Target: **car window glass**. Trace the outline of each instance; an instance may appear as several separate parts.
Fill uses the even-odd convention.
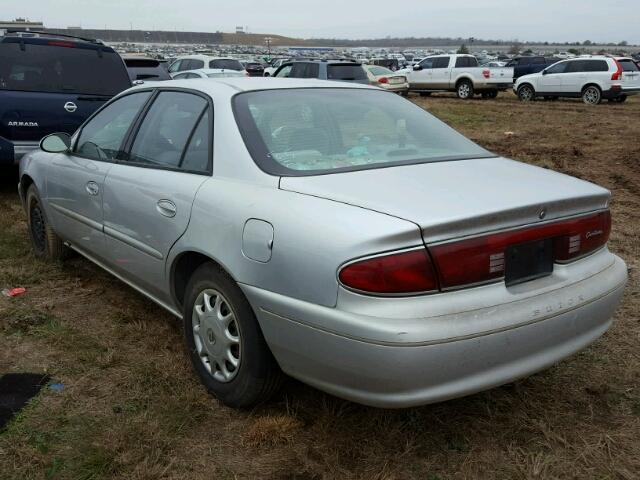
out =
[[[179,71],[180,71],[180,67],[182,62],[182,60],[178,60],[171,64],[171,65],[169,69],[169,72],[172,73]]]
[[[327,78],[330,80],[362,80],[367,79],[366,73],[360,64],[342,63],[344,64],[331,64],[327,66]]]
[[[623,59],[625,60],[620,60],[618,61],[621,66],[623,71],[634,72],[639,71],[639,69],[637,65],[632,60],[628,59]]]
[[[378,76],[383,75],[392,75],[394,72],[384,67],[380,67],[376,66],[370,68],[370,72],[374,75]]]
[[[255,161],[270,172],[321,171],[403,162],[427,162],[435,159],[486,156],[487,152],[462,136],[420,108],[393,95],[372,90],[328,89],[284,89],[240,94],[235,97],[236,117],[245,141]]]
[[[551,74],[564,73],[567,67],[567,64],[571,62],[562,62],[554,65],[553,65],[547,69],[547,74]]]
[[[22,91],[113,96],[130,87],[131,82],[122,58],[114,51],[106,47],[89,48],[69,42],[70,47],[26,42],[22,45],[16,42],[17,38],[9,38],[0,44],[0,90],[17,90]],[[67,46],[67,41],[59,43]]]
[[[577,60],[573,61],[567,62],[567,67],[566,65],[565,73],[581,73],[587,71],[586,68],[586,63],[588,62]]]
[[[294,64],[293,65],[288,76],[292,78],[304,78],[305,73],[306,69],[306,63],[299,62]]]
[[[77,142],[75,152],[81,156],[97,160],[112,160],[117,157],[127,132],[138,112],[150,96],[152,92],[141,92],[128,95],[119,99],[108,105],[98,113],[83,127]]]
[[[609,66],[605,60],[589,60],[585,62],[585,71],[592,72],[606,72],[609,70]]]
[[[428,58],[421,61],[419,65],[424,69],[428,69],[433,68],[433,58]]]
[[[195,125],[207,104],[205,99],[197,95],[180,92],[161,92],[156,99],[146,115],[135,138],[129,157],[130,161],[140,163],[177,168],[186,144]]]
[[[534,57],[531,61],[532,64],[544,64],[545,62],[544,58],[538,57]]]
[[[179,166],[184,170],[202,172],[207,172],[209,165],[209,144],[210,146],[209,109],[203,115],[192,135],[182,160]]]
[[[435,69],[448,68],[450,57],[438,57],[434,59],[433,64],[433,68]]]
[[[209,62],[209,68],[216,69],[224,69],[235,70],[240,71],[244,69],[243,65],[237,60],[233,59],[214,59]]]
[[[293,65],[289,64],[291,65],[286,65],[281,68],[276,74],[275,77],[289,77],[291,72],[292,68]]]
[[[189,74],[183,73],[179,73],[181,74],[177,74],[172,78],[177,79],[185,79],[189,78]]]

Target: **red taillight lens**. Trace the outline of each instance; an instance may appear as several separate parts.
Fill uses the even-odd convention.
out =
[[[389,82],[388,78],[384,77],[382,77],[378,79],[378,83],[384,84],[388,84]]]
[[[47,41],[47,45],[54,46],[70,48],[75,48],[76,44],[72,42],[55,40]]]
[[[615,58],[614,60],[617,70],[612,75],[611,80],[618,81],[622,79],[623,70],[621,65]]]
[[[505,270],[505,250],[510,246],[537,240],[554,238],[554,261],[559,262],[566,262],[594,251],[607,243],[611,226],[611,219],[609,211],[558,222],[517,230],[492,234],[430,247],[439,276],[441,288],[445,289],[486,282],[504,277]]]
[[[489,79],[490,77],[490,70],[486,69],[482,71],[482,73],[484,77],[485,78]]]
[[[426,249],[421,249],[375,257],[352,263],[344,267],[339,274],[339,278],[342,284],[350,288],[369,293],[388,294],[411,294],[438,290],[438,283],[431,259]]]

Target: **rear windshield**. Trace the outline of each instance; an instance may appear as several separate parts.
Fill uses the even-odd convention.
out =
[[[120,56],[112,50],[101,46],[101,56],[96,48],[57,46],[43,42],[37,44],[25,42],[23,51],[19,42],[6,38],[0,45],[0,90],[13,90],[55,93],[70,93],[113,96],[131,86],[125,66]],[[72,46],[77,44],[70,42],[58,42],[50,41],[50,43],[59,43]]]
[[[625,60],[621,60],[617,61],[619,62],[621,66],[623,71],[639,71],[639,69],[635,62],[629,59],[623,59]]]
[[[237,71],[243,70],[243,66],[238,60],[230,59],[218,59],[209,61],[209,68],[214,69],[222,69],[239,70]]]
[[[276,175],[297,176],[374,168],[397,165],[494,156],[419,107],[392,93],[374,90],[324,88],[320,89],[291,89],[256,91],[238,94],[234,98],[234,108],[236,119],[247,147],[258,166],[268,173]]]
[[[125,63],[127,67],[148,68],[152,68],[160,66],[160,62],[158,60],[150,59],[124,59]]]
[[[327,68],[327,78],[331,80],[360,80],[367,79],[366,73],[361,65],[357,64],[330,64]]]

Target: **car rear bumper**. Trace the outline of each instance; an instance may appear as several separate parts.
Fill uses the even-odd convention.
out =
[[[603,92],[603,98],[607,99],[616,98],[623,96],[628,96],[640,94],[640,87],[621,87],[619,88],[612,88],[609,90]]]
[[[396,408],[432,403],[466,395],[507,383],[545,368],[585,347],[603,334],[610,327],[612,314],[621,299],[627,276],[626,266],[622,260],[606,252],[612,260],[607,267],[583,280],[525,300],[481,308],[470,308],[463,312],[405,320],[369,316],[308,304],[246,285],[242,287],[254,308],[266,339],[281,367],[287,374],[335,395],[367,405]],[[458,326],[479,326],[483,320],[485,327],[453,335]],[[342,332],[334,328],[341,322],[345,325]],[[495,328],[486,330],[487,320]],[[353,325],[358,327],[358,335],[353,334]]]

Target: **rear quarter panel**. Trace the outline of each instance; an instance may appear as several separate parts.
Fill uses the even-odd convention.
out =
[[[259,185],[214,177],[205,183],[199,191],[193,206],[191,221],[185,234],[173,248],[168,260],[168,269],[183,251],[197,251],[219,262],[237,282],[254,286],[301,300],[327,306],[335,306],[338,292],[337,271],[343,263],[354,258],[386,251],[422,245],[420,230],[415,224],[383,214],[333,201],[281,190],[276,187]],[[270,223],[274,230],[272,257],[266,264],[246,258],[242,251],[242,239],[244,226],[248,219],[259,219]]]

